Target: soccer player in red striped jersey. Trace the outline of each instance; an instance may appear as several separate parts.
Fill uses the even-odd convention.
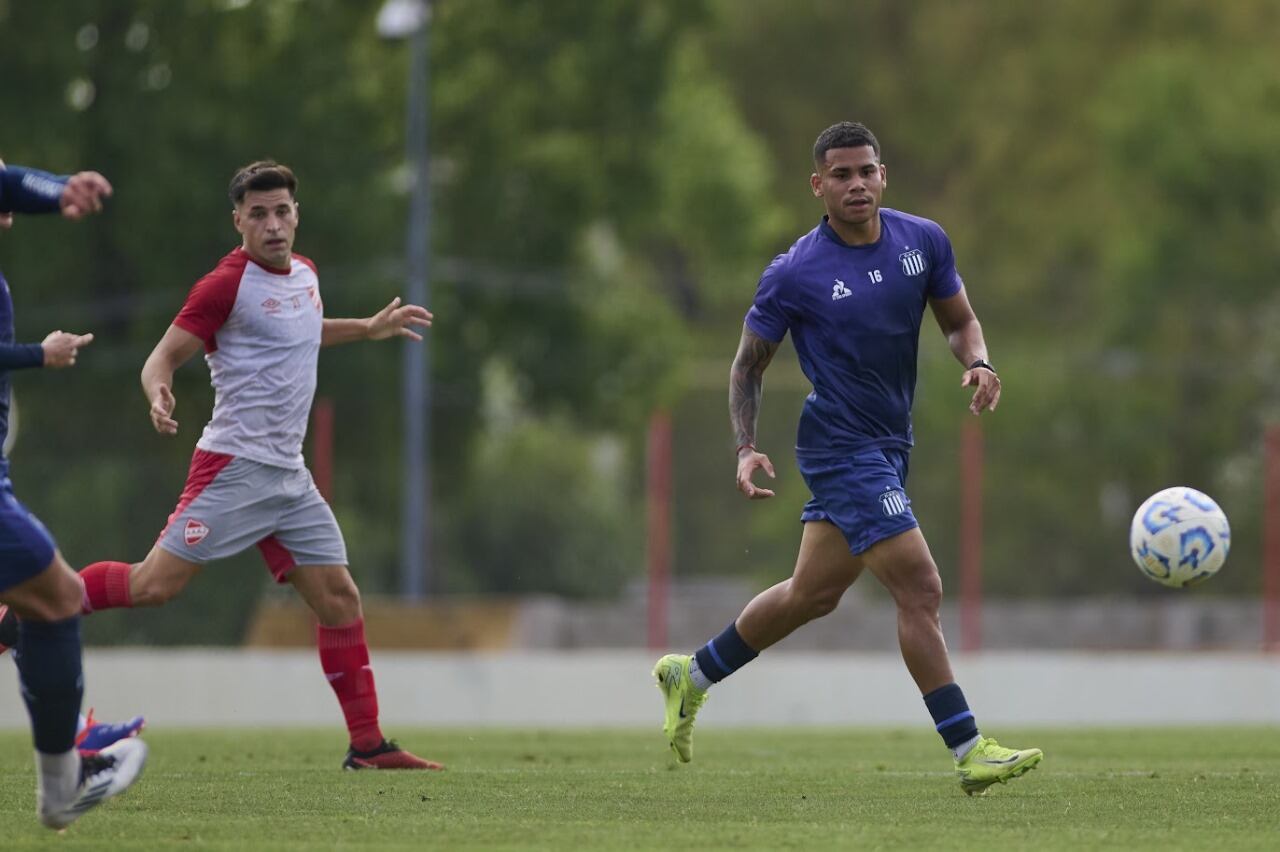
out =
[[[432,314],[420,305],[401,305],[398,298],[370,318],[340,319],[324,317],[317,265],[292,250],[299,219],[295,176],[287,166],[264,160],[238,169],[229,186],[233,222],[243,241],[192,287],[182,308],[145,363],[141,377],[153,428],[165,436],[178,434],[172,381],[175,370],[203,348],[215,394],[213,414],[196,446],[184,491],[151,552],[141,563],[97,562],[82,570],[85,612],[115,607],[158,606],[175,597],[206,564],[257,546],[276,581],[291,584],[318,617],[317,642],[323,671],[339,701],[350,734],[344,769],[441,769],[441,765],[417,757],[384,738],[379,725],[377,696],[365,636],[360,594],[350,574],[344,540],[331,509],[317,489],[303,460],[302,445],[316,384],[319,348],[362,340],[422,339],[417,330],[431,326]]]

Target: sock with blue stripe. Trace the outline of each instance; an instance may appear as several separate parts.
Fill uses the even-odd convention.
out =
[[[19,622],[19,639],[15,655],[24,700],[31,718],[34,744],[37,751],[49,755],[60,755],[73,749],[83,692],[80,616],[75,616],[61,621],[39,622],[24,619]]]
[[[975,719],[958,684],[951,683],[929,693],[923,697],[927,707],[935,723],[936,729],[957,760],[961,760],[978,740],[979,734]]]
[[[758,656],[758,652],[747,645],[738,632],[735,623],[731,623],[724,631],[696,652],[690,668],[690,675],[696,686],[706,689],[700,682],[704,677],[708,685],[718,682]]]

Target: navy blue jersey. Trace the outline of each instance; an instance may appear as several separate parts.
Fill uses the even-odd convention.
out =
[[[761,337],[779,343],[789,330],[803,371],[814,387],[801,414],[796,445],[797,457],[817,459],[840,456],[875,448],[911,448],[913,441],[910,413],[915,390],[920,327],[927,299],[953,297],[962,287],[950,242],[939,224],[884,207],[880,212],[881,236],[875,244],[851,246],[843,242],[824,218],[822,222],[771,263],[762,276],[745,324]]]
[[[16,212],[25,213],[49,213],[58,211],[61,194],[68,178],[17,166],[0,167],[0,213]],[[43,347],[39,344],[16,344],[13,304],[7,281],[0,272],[0,447],[7,437],[9,426],[10,396],[9,369],[41,366],[43,362]],[[8,475],[7,460],[0,457],[0,477]]]
[[[39,344],[18,344],[14,343],[15,335],[13,304],[7,281],[0,272],[0,447],[4,444],[9,431],[10,391],[9,371],[15,368],[36,367],[43,365],[43,347]],[[8,474],[8,461],[0,454],[0,478]]]

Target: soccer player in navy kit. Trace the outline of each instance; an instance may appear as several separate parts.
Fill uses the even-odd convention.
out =
[[[37,815],[46,826],[61,830],[91,808],[128,788],[140,774],[146,759],[146,745],[130,737],[108,746],[93,756],[83,755],[75,748],[83,688],[79,616],[83,594],[79,580],[58,551],[47,529],[16,499],[8,475],[8,460],[0,457],[0,616],[7,607],[19,616],[14,650],[24,698],[31,716],[37,773]],[[60,212],[66,218],[75,220],[102,209],[102,198],[112,191],[107,180],[93,171],[62,178],[32,169],[5,166],[0,160],[0,231],[12,227],[13,213]],[[77,350],[91,341],[93,336],[54,331],[40,344],[14,344],[13,303],[6,280],[0,274],[0,444],[8,432],[9,398],[8,370],[27,367],[68,367],[75,363]]]
[[[755,596],[734,623],[692,655],[665,655],[653,670],[666,701],[665,733],[680,762],[690,761],[693,722],[707,689],[807,622],[833,612],[845,590],[867,569],[890,591],[898,609],[898,636],[903,658],[946,745],[951,749],[962,788],[971,795],[1026,772],[1042,760],[1040,749],[1010,750],[979,734],[976,721],[952,672],[938,617],[942,591],[938,570],[912,512],[905,486],[912,435],[910,413],[916,381],[919,334],[925,306],[929,305],[957,360],[965,367],[960,386],[975,388],[968,408],[974,415],[997,408],[1001,380],[989,362],[981,327],[970,305],[946,233],[932,221],[879,206],[887,176],[876,137],[861,123],[843,122],[824,130],[815,143],[811,191],[827,208],[822,222],[771,263],[762,275],[731,370],[730,413],[737,440],[737,486],[748,499],[768,499],[774,492],[752,482],[758,468],[774,477],[772,461],[754,445],[764,372],[788,330],[812,390],[801,413],[796,448],[798,466],[813,496],[802,512],[803,538],[793,576]]]

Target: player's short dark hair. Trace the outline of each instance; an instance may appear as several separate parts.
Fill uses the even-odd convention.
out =
[[[880,156],[880,146],[874,134],[863,123],[844,121],[831,126],[822,131],[814,144],[813,153],[814,162],[820,165],[825,162],[825,155],[830,149],[845,148],[853,148],[871,146],[878,160]]]
[[[291,198],[296,197],[297,180],[292,170],[288,167],[268,159],[254,162],[240,168],[233,177],[229,185],[228,194],[233,205],[240,205],[248,191],[266,191],[283,188],[289,191]]]

